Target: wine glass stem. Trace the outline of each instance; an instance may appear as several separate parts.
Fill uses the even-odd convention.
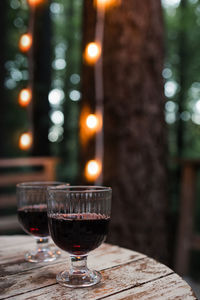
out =
[[[48,238],[36,238],[37,244],[37,250],[38,252],[43,251],[48,248]]]
[[[83,256],[71,256],[71,264],[70,273],[73,274],[79,274],[85,272],[89,271],[88,270],[87,265],[87,255]]]

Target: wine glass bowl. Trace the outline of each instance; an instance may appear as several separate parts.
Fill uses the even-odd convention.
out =
[[[48,227],[47,210],[47,187],[52,186],[61,185],[61,182],[49,182],[46,181],[42,182],[30,182],[20,183],[17,185],[18,215],[18,219],[20,224],[24,231],[35,238],[37,243],[37,249],[32,251],[25,254],[25,259],[30,262],[48,262],[54,260],[60,256],[60,251],[53,251],[49,249],[48,242],[49,231]]]
[[[91,286],[98,283],[101,279],[101,275],[99,272],[90,270],[87,267],[87,254],[101,245],[104,241],[107,235],[110,218],[111,202],[111,196],[112,192],[111,188],[92,186],[77,186],[59,187],[48,187],[48,215],[50,234],[55,244],[63,250],[69,253],[71,258],[71,267],[69,271],[63,271],[57,275],[57,281],[62,285],[69,287],[84,287]]]

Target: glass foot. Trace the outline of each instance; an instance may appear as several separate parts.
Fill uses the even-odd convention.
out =
[[[29,252],[25,254],[25,260],[29,262],[39,263],[40,262],[50,262],[55,260],[60,257],[60,251],[58,250],[52,251],[49,249],[43,249],[39,251],[37,251]]]
[[[56,276],[57,282],[61,285],[67,287],[76,288],[87,287],[95,285],[100,282],[100,281],[102,277],[100,273],[100,272],[88,270],[87,272],[75,272],[71,273],[66,271],[64,271],[60,273]]]

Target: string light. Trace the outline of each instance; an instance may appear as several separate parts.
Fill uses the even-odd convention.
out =
[[[33,7],[44,3],[46,0],[28,0],[29,5]]]
[[[96,179],[100,174],[101,170],[101,166],[100,162],[99,162],[96,160],[90,160],[86,165],[85,171],[85,175],[87,179],[87,180],[92,181],[96,180]]]
[[[95,114],[92,114],[88,115],[88,116],[86,120],[86,124],[89,129],[91,129],[96,130],[98,126],[98,119],[96,115]]]
[[[31,34],[27,33],[25,34],[23,34],[20,38],[19,43],[19,47],[22,52],[25,52],[29,51],[30,47],[31,49],[32,43],[32,38]]]
[[[119,5],[121,4],[121,0],[94,0],[95,5],[99,8],[108,8]]]
[[[84,53],[84,57],[85,61],[89,64],[95,64],[99,58],[101,54],[101,46],[96,42],[92,42],[87,45]]]
[[[31,90],[27,88],[28,89],[22,89],[19,94],[18,101],[20,106],[24,107],[28,106],[29,102],[30,103],[32,96]]]
[[[25,132],[27,133],[24,133],[20,136],[19,141],[19,148],[22,150],[26,150],[30,149],[30,148],[32,145],[32,134],[29,132]]]

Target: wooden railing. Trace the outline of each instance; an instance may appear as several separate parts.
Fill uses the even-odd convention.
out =
[[[58,160],[57,158],[47,157],[30,157],[28,158],[0,159],[0,188],[7,188],[16,186],[17,183],[31,181],[54,181],[56,177],[56,167]],[[19,225],[17,219],[16,214],[12,215],[0,216],[0,234],[4,233],[11,230],[15,230],[19,228]],[[6,193],[0,194],[0,211],[4,209],[5,210],[12,207],[16,209],[17,208],[16,197],[16,193],[14,188],[14,193],[10,194]],[[22,169],[26,167],[30,167],[28,171],[24,170],[22,173]]]
[[[181,188],[180,211],[179,224],[178,229],[177,240],[177,244],[175,258],[175,270],[178,274],[183,275],[187,275],[189,270],[190,254],[190,250],[200,250],[200,234],[197,234],[194,229],[194,222],[195,202],[197,199],[196,195],[197,185],[197,171],[200,170],[200,160],[181,160],[182,169]]]

